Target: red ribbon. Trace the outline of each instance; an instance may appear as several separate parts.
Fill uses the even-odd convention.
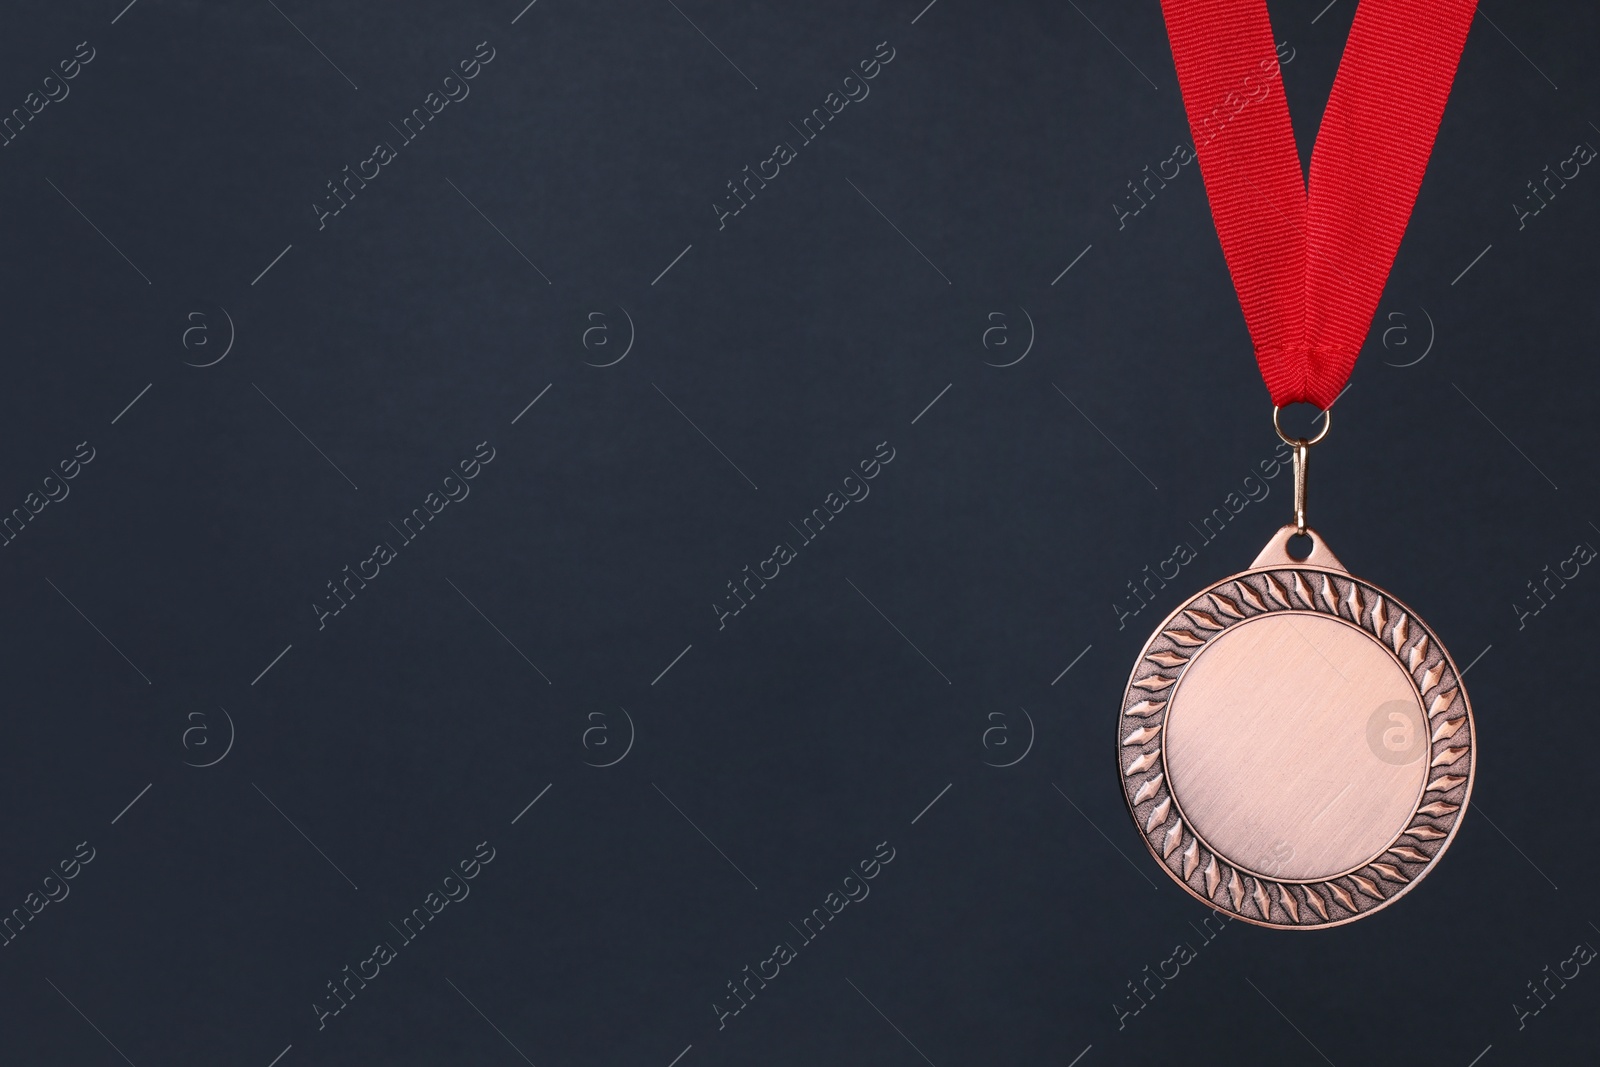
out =
[[[1302,177],[1265,0],[1162,0],[1174,60],[1216,227],[1273,404],[1308,402],[1326,410],[1342,390],[1367,334],[1417,194],[1475,8],[1475,0],[1360,0],[1311,158],[1309,183]]]

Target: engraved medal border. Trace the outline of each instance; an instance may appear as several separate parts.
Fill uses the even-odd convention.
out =
[[[1475,728],[1469,701],[1454,661],[1436,635],[1416,613],[1387,591],[1349,573],[1312,530],[1313,551],[1304,561],[1293,560],[1284,547],[1295,525],[1280,529],[1250,568],[1210,585],[1179,606],[1151,634],[1133,665],[1119,717],[1117,744],[1119,773],[1130,814],[1155,859],[1185,890],[1215,910],[1273,929],[1318,929],[1346,924],[1382,909],[1406,893],[1432,869],[1452,841],[1469,800],[1475,773]],[[1187,664],[1221,634],[1246,620],[1276,613],[1318,613],[1351,624],[1385,649],[1407,674],[1423,708],[1430,737],[1426,780],[1415,810],[1385,849],[1350,871],[1322,879],[1277,879],[1239,864],[1214,849],[1187,824],[1168,780],[1165,758],[1166,695],[1180,679]]]

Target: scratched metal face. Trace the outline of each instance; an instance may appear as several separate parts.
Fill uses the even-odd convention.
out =
[[[1415,810],[1427,779],[1420,745],[1411,764],[1395,764],[1377,756],[1367,742],[1367,723],[1379,707],[1408,702],[1415,713],[1400,720],[1420,734],[1422,708],[1403,666],[1360,630],[1332,618],[1284,613],[1251,620],[1224,633],[1195,657],[1172,693],[1163,755],[1175,798],[1194,831],[1217,850],[1260,871],[1269,867],[1282,880],[1323,880],[1376,861]],[[1288,845],[1290,855],[1278,858],[1279,843]]]

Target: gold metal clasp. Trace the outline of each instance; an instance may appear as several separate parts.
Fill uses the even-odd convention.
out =
[[[1323,410],[1321,414],[1323,426],[1311,439],[1289,437],[1282,428],[1280,420],[1281,408],[1275,405],[1273,409],[1273,425],[1280,438],[1294,449],[1294,508],[1296,533],[1304,536],[1307,532],[1307,471],[1310,447],[1322,441],[1329,431],[1331,424],[1330,410]]]
[[[1294,507],[1296,531],[1300,536],[1307,533],[1306,496],[1307,471],[1309,455],[1309,444],[1301,439],[1294,444]]]

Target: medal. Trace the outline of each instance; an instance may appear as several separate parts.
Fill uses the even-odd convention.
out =
[[[1279,529],[1248,568],[1194,594],[1157,626],[1134,662],[1118,723],[1117,766],[1131,814],[1156,859],[1187,891],[1215,909],[1265,927],[1298,929],[1345,924],[1393,903],[1433,868],[1456,833],[1473,787],[1476,731],[1459,669],[1439,639],[1409,605],[1350,571],[1305,520],[1308,451],[1330,431],[1329,409],[1352,371],[1410,214],[1474,11],[1475,0],[1361,0],[1312,154],[1309,181],[1302,178],[1264,0],[1162,0],[1174,59],[1217,231],[1274,407],[1273,426],[1294,451],[1295,522]],[[1287,436],[1277,418],[1281,407],[1304,401],[1323,409],[1322,427],[1311,440]],[[1288,551],[1297,533],[1312,545],[1303,560]]]

